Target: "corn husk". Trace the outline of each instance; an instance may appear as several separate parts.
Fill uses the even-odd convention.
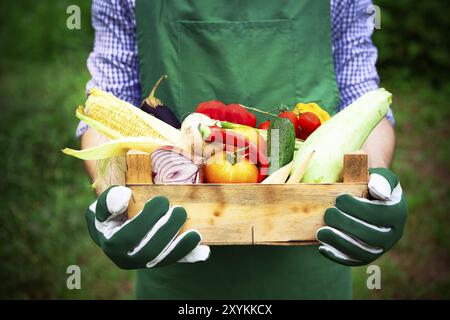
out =
[[[165,141],[149,137],[126,137],[124,138],[118,139],[110,141],[95,147],[81,150],[76,150],[68,148],[63,149],[62,152],[68,155],[84,160],[96,160],[109,158],[126,154],[131,149],[150,153],[160,146],[176,146],[172,144],[169,144]]]
[[[126,155],[121,155],[105,159],[97,160],[96,168],[95,177],[92,187],[95,188],[98,193],[102,192],[112,185],[125,185],[126,169]]]

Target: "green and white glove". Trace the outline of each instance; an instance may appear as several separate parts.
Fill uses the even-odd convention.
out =
[[[317,238],[321,244],[319,250],[322,255],[338,263],[349,266],[359,266],[371,263],[392,247],[402,236],[407,216],[407,205],[402,193],[402,189],[398,180],[394,173],[384,168],[369,169],[370,176],[368,186],[369,192],[373,199],[367,199],[354,197],[347,194],[339,195],[336,200],[336,206],[326,210],[324,219],[326,226],[319,229],[317,233]]]
[[[199,245],[202,239],[201,235],[195,230],[189,230],[179,235],[178,234],[188,217],[184,208],[177,206],[170,207],[168,199],[160,196],[153,198],[146,203],[142,212],[128,220],[126,213],[132,192],[129,188],[121,186],[113,186],[101,194],[97,200],[86,210],[86,218],[89,231],[92,238],[102,249],[109,258],[119,267],[123,269],[137,269],[163,266],[178,262],[184,262],[191,263],[206,260],[210,254],[210,248],[205,245]]]

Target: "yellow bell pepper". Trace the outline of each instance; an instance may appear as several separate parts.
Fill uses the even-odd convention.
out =
[[[317,103],[311,102],[309,103],[298,103],[295,107],[293,111],[295,113],[299,116],[300,113],[311,112],[317,115],[322,124],[331,118],[331,117],[328,112],[320,107]]]

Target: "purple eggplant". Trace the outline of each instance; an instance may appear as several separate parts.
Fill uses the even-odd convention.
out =
[[[157,82],[153,88],[150,94],[141,104],[141,109],[146,112],[150,114],[172,126],[178,129],[182,126],[180,122],[168,106],[163,103],[157,98],[155,96],[156,91],[159,85],[163,80],[167,79],[167,75],[163,75]]]

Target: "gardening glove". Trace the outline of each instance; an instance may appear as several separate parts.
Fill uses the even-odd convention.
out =
[[[351,196],[347,194],[339,195],[336,200],[336,206],[326,210],[324,218],[326,226],[319,229],[317,233],[317,238],[321,244],[319,250],[322,255],[338,263],[349,266],[359,266],[367,264],[375,260],[392,247],[402,236],[407,214],[407,205],[402,193],[402,189],[396,175],[389,170],[384,168],[369,169],[370,176],[368,185],[369,193],[373,199],[366,199]]]
[[[202,239],[200,234],[193,229],[177,235],[188,217],[184,208],[177,206],[170,207],[168,199],[161,196],[154,197],[147,202],[141,212],[128,221],[126,213],[132,192],[129,188],[121,186],[113,186],[102,193],[97,200],[86,210],[86,218],[90,236],[102,249],[109,258],[119,267],[123,269],[137,269],[163,266],[178,262],[186,262],[190,263],[206,260],[210,254],[210,247],[203,245],[199,245]]]

